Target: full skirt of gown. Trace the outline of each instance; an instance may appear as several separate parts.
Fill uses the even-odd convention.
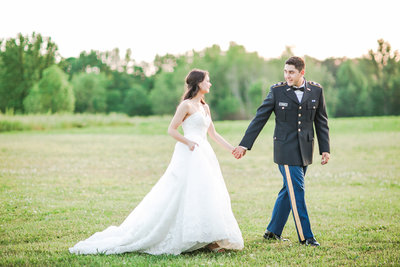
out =
[[[79,254],[118,254],[133,251],[157,255],[162,254],[179,254],[183,252],[189,252],[203,247],[210,243],[215,242],[222,248],[238,250],[243,249],[243,238],[231,208],[230,198],[215,154],[206,137],[208,127],[210,123],[210,118],[201,112],[196,112],[187,118],[182,125],[186,137],[199,145],[191,152],[187,146],[179,142],[175,145],[175,149],[170,163],[164,174],[139,204],[119,226],[111,226],[102,231],[94,234],[85,240],[79,242],[68,250],[72,253]]]

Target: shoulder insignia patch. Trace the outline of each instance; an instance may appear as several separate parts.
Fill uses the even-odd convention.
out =
[[[312,81],[308,81],[309,84],[312,85],[322,88],[322,86],[318,83]]]
[[[277,83],[271,86],[273,88],[287,85],[287,82],[281,82]]]

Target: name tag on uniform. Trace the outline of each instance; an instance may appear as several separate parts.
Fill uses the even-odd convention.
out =
[[[288,105],[288,103],[283,102],[279,102],[279,106],[282,107],[287,107]]]
[[[312,102],[316,102],[317,101],[313,99]]]

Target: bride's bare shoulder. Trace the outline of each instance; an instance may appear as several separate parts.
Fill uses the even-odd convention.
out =
[[[177,108],[177,112],[182,113],[186,114],[185,115],[185,116],[189,114],[192,109],[192,103],[188,100],[184,100],[180,103],[179,104]]]
[[[191,101],[188,99],[184,100],[178,105],[178,109],[179,108],[183,109],[187,111],[191,111],[193,109],[193,105],[192,101]]]
[[[188,100],[184,100],[180,102],[178,106],[178,108],[186,108],[190,106],[190,102]]]

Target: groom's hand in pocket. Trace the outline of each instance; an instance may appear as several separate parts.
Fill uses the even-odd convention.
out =
[[[239,159],[243,157],[246,153],[246,149],[240,146],[237,146],[232,152],[233,156],[237,159]]]

